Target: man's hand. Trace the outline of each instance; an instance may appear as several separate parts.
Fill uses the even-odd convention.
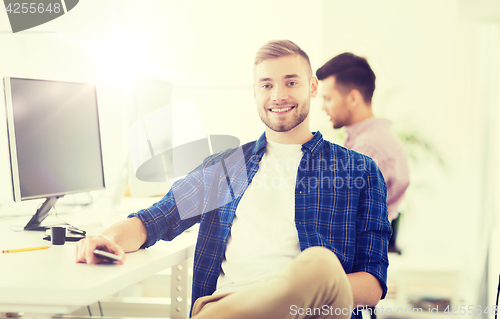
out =
[[[101,249],[117,255],[123,258],[119,264],[122,264],[125,257],[125,252],[132,252],[138,250],[145,242],[147,238],[147,233],[146,228],[140,219],[135,217],[118,222],[111,226],[98,236],[89,236],[79,241],[76,247],[76,261],[81,263],[94,264],[103,262],[103,259],[94,255],[93,251],[96,249]]]
[[[118,261],[117,264],[122,264],[125,259],[125,253],[123,249],[109,238],[103,235],[97,236],[89,236],[81,240],[77,243],[76,250],[76,261],[80,263],[95,264],[102,263],[104,259],[95,255],[93,252],[96,249],[101,249],[122,257],[122,261]]]

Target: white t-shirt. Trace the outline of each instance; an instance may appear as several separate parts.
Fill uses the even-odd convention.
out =
[[[222,270],[217,283],[217,291],[213,294],[232,292],[243,289],[255,283],[264,281],[276,275],[291,261],[300,253],[298,237],[295,221],[295,186],[298,167],[303,154],[301,150],[301,145],[293,144],[279,144],[268,140],[265,153],[259,165],[259,169],[238,204],[226,248],[225,258],[222,264]]]

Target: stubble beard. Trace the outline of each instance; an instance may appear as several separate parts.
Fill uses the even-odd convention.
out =
[[[271,112],[268,110],[269,106],[265,106],[264,114],[260,116],[262,121],[267,127],[276,132],[287,132],[293,129],[299,125],[307,118],[309,111],[309,103],[306,101],[301,104],[296,103],[293,111],[296,111],[292,114],[293,118],[285,122],[277,121],[274,122],[270,120],[268,116]],[[279,106],[279,104],[273,104],[273,106]]]

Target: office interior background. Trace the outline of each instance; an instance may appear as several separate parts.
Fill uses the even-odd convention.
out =
[[[124,170],[129,170],[128,128],[147,107],[144,101],[156,99],[152,89],[144,100],[136,99],[137,81],[149,78],[171,86],[171,102],[195,97],[206,134],[234,135],[244,143],[258,138],[264,129],[256,111],[252,89],[254,53],[268,40],[287,38],[298,44],[309,54],[314,71],[336,54],[348,51],[367,58],[377,77],[373,106],[376,115],[393,121],[392,128],[398,135],[408,137],[404,145],[410,155],[411,185],[403,205],[397,244],[402,251],[401,256],[392,256],[389,276],[406,275],[410,278],[423,278],[414,290],[428,298],[441,298],[453,294],[454,301],[466,305],[494,305],[500,270],[499,181],[500,130],[500,2],[492,0],[347,1],[327,0],[305,1],[275,1],[84,0],[64,16],[29,30],[12,34],[5,10],[0,10],[0,76],[97,83],[106,188],[98,198],[104,198],[122,194],[120,186]],[[13,203],[6,131],[5,111],[0,111],[0,214],[7,214],[7,208],[22,214],[23,208],[34,203]],[[311,127],[333,142],[342,143],[343,131],[334,131],[322,108],[321,92],[311,103]],[[143,185],[129,177],[127,185],[132,196],[147,196],[166,191],[167,185]],[[448,283],[437,281],[444,274],[452,274]],[[157,90],[159,100],[167,93]],[[5,101],[2,95],[0,105],[3,109]]]

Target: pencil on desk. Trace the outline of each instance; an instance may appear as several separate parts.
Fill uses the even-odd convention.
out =
[[[2,250],[2,253],[11,253],[18,252],[29,251],[38,250],[47,249],[51,246],[40,246],[42,247],[38,247],[24,248],[18,249]]]

